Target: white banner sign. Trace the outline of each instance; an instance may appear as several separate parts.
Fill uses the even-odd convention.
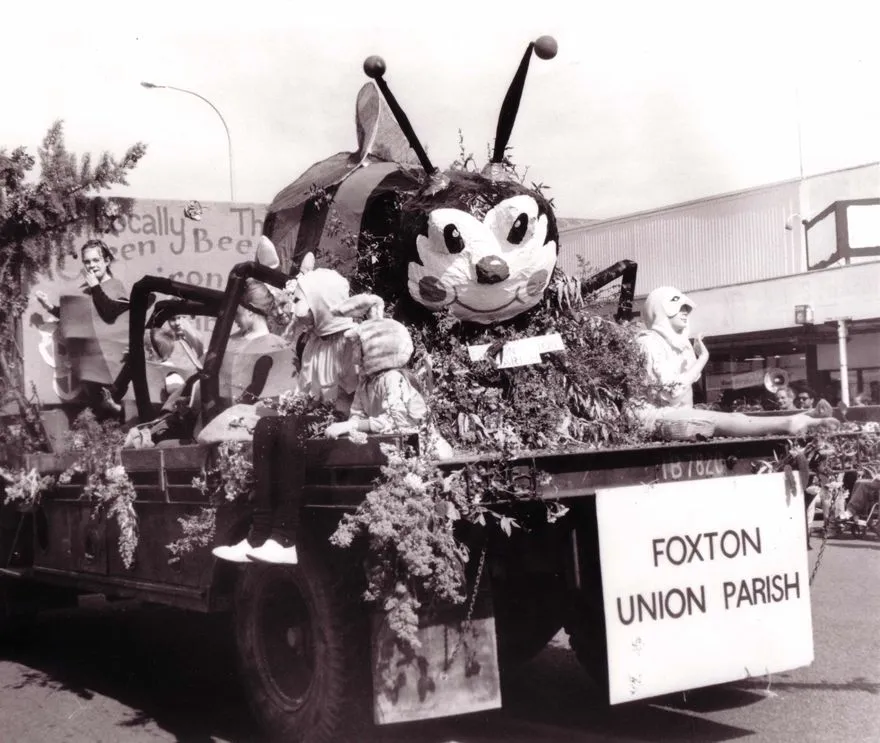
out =
[[[503,346],[497,366],[499,368],[506,368],[541,363],[541,353],[565,351],[564,340],[558,332],[546,335],[524,338],[506,342]],[[480,344],[467,347],[471,361],[482,360],[491,344]]]
[[[114,232],[101,236],[115,256],[110,270],[129,293],[133,284],[145,275],[164,277],[196,286],[220,290],[225,288],[229,271],[238,263],[252,259],[263,228],[265,206],[255,204],[203,203],[197,221],[184,201],[122,200],[124,207],[114,223]],[[128,342],[128,316],[125,312],[111,325],[101,322],[83,290],[82,264],[79,252],[35,285],[22,326],[25,381],[26,390],[34,389],[43,405],[81,399],[83,382],[109,383],[119,371]],[[189,363],[183,367],[168,361],[148,367],[149,378],[163,382],[166,373],[180,371],[187,377],[195,369]],[[36,290],[43,291],[51,304],[61,308],[61,314],[66,314],[73,298],[81,300],[76,316],[62,322],[36,299]],[[194,331],[206,346],[213,328],[214,317],[198,317],[193,321]],[[79,334],[73,338],[65,336],[66,326],[74,322]],[[83,233],[76,244],[77,252],[92,233]]]
[[[813,644],[803,495],[799,485],[787,487],[783,473],[718,478],[597,490],[597,510],[609,663],[610,699],[612,704],[792,669],[813,662]]]

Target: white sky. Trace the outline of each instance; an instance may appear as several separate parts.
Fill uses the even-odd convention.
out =
[[[381,54],[388,64],[386,78],[436,165],[447,166],[458,154],[458,129],[482,165],[503,96],[528,41],[551,33],[561,48],[554,61],[533,59],[512,141],[515,161],[530,168],[528,178],[549,184],[560,216],[608,217],[799,176],[800,165],[809,174],[880,160],[880,2],[811,3],[782,0],[619,2],[491,2],[448,0],[434,4],[409,0],[210,3],[160,0],[136,4],[88,0],[67,4],[28,0],[3,9],[2,72],[0,76],[0,147],[27,146],[33,153],[53,119],[65,119],[68,146],[76,152],[122,151],[138,139],[149,146],[124,195],[147,198],[229,200],[227,138],[217,114],[196,97],[173,91],[142,89],[140,80],[195,90],[215,104],[229,124],[234,152],[236,200],[265,203],[315,161],[356,146],[353,115],[356,92],[366,80],[360,65],[368,54]]]

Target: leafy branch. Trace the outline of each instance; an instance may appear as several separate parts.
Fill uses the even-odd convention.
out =
[[[0,407],[13,400],[22,418],[16,427],[0,425],[0,439],[25,451],[38,450],[46,446],[46,437],[40,421],[37,400],[27,396],[24,386],[21,351],[15,340],[21,317],[26,309],[31,288],[41,276],[50,276],[56,266],[75,253],[75,241],[85,232],[110,232],[120,208],[117,202],[110,203],[100,196],[100,192],[114,185],[127,185],[127,177],[145,154],[146,146],[138,142],[118,158],[104,152],[95,163],[88,153],[79,159],[65,147],[62,121],[56,121],[45,134],[36,159],[21,146],[11,151],[0,149]]]

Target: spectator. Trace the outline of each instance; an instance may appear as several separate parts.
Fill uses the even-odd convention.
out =
[[[813,408],[815,403],[815,392],[808,386],[802,385],[796,390],[794,397],[794,407],[801,410],[808,410]]]
[[[777,390],[775,394],[776,410],[793,410],[797,409],[794,403],[794,392],[787,384]]]

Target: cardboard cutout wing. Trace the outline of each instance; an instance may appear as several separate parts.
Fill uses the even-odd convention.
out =
[[[113,382],[121,369],[124,355],[128,350],[128,313],[119,316],[113,324],[105,323],[99,316],[90,297],[73,295],[60,296],[60,329],[67,348],[69,362],[78,379],[107,385]]]
[[[270,397],[278,395],[291,388],[295,371],[293,366],[294,352],[286,342],[278,336],[269,334],[251,340],[239,342],[231,341],[227,348],[219,374],[220,397],[228,401],[239,400],[245,392],[250,392],[250,397]]]

